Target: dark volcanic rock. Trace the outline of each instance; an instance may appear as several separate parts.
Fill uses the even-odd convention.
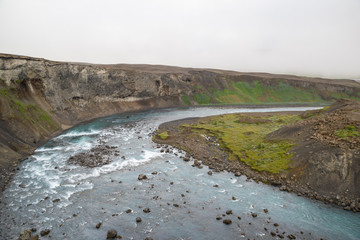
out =
[[[97,230],[98,229],[101,227],[102,223],[100,221],[96,226]]]
[[[232,221],[229,219],[225,219],[224,218],[223,223],[227,225],[232,224]]]
[[[112,239],[117,237],[117,231],[113,229],[111,231],[110,229],[107,233],[107,239]]]
[[[50,232],[50,230],[48,229],[44,229],[46,230],[42,230],[40,233],[41,236],[45,236],[49,234]]]
[[[138,176],[138,180],[141,180],[139,181],[147,179],[147,176],[143,174],[141,174]]]

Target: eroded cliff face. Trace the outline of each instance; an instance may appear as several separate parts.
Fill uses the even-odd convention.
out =
[[[0,168],[3,169],[16,164],[20,159],[28,155],[37,146],[53,135],[83,121],[128,111],[144,110],[154,108],[172,107],[205,104],[250,103],[265,103],[269,101],[277,103],[288,102],[324,102],[344,96],[355,98],[360,98],[360,84],[350,80],[331,80],[259,73],[241,73],[229,71],[145,65],[99,65],[80,63],[57,62],[37,58],[0,54]]]

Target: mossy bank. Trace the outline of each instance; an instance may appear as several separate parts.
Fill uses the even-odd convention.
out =
[[[232,114],[201,118],[180,120],[163,124],[159,128],[153,138],[156,143],[169,144],[186,151],[189,155],[183,159],[189,161],[191,156],[195,159],[193,166],[200,166],[204,164],[214,171],[221,171],[225,170],[234,172],[237,177],[243,174],[255,180],[279,186],[282,191],[293,191],[301,195],[331,203],[338,204],[347,210],[360,211],[360,191],[358,187],[360,183],[360,103],[348,100],[342,100],[328,107],[319,110],[300,113],[289,112],[279,113],[264,113]],[[166,132],[166,139],[162,136]]]

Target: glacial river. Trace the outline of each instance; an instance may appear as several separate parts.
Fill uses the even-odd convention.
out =
[[[0,239],[17,239],[22,231],[26,229],[36,228],[34,235],[45,229],[51,229],[50,233],[40,239],[106,239],[107,230],[115,229],[123,239],[144,239],[148,237],[155,239],[278,239],[280,234],[286,238],[291,233],[298,239],[360,239],[360,215],[286,192],[281,192],[277,188],[247,180],[245,177],[237,177],[227,172],[207,174],[209,170],[206,166],[202,169],[194,168],[191,162],[185,162],[179,157],[185,154],[174,149],[167,153],[160,151],[152,141],[150,135],[161,123],[177,119],[238,112],[293,111],[302,111],[309,108],[274,108],[258,109],[222,108],[190,108],[188,109],[169,109],[116,115],[77,126],[52,139],[21,164],[12,182],[3,194],[0,205]],[[119,152],[118,156],[111,155],[112,162],[101,167],[89,168],[66,164],[67,159],[78,153],[87,151],[99,144],[114,146]],[[142,181],[138,180],[138,174],[146,174],[149,179]],[[223,224],[223,219],[230,219],[233,224],[227,225]],[[143,220],[138,223],[134,220],[139,216]],[[144,208],[149,208],[150,212],[144,213]],[[232,210],[232,214],[227,215],[226,210]],[[101,222],[101,228],[94,227]],[[253,217],[251,213],[256,213],[258,217]],[[272,238],[271,232],[277,235]],[[263,212],[268,208],[268,213]]]

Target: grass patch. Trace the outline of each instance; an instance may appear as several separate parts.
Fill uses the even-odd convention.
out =
[[[302,89],[292,86],[288,83],[280,82],[276,85],[272,86],[267,86],[260,82],[256,81],[250,83],[248,82],[241,81],[237,82],[231,82],[232,89],[217,90],[213,93],[216,101],[223,104],[230,103],[253,103],[257,104],[262,103],[281,103],[308,102],[324,102],[320,95],[313,90],[306,90]]]
[[[354,137],[360,137],[360,133],[356,128],[355,126],[349,125],[347,126],[343,129],[335,131],[335,136],[343,138]]]
[[[168,132],[166,131],[163,132],[159,134],[158,133],[158,138],[159,136],[162,140],[166,140],[169,136]]]
[[[190,97],[186,95],[184,95],[183,97],[182,95],[182,100],[185,104],[190,105],[191,105]]]
[[[255,123],[245,123],[238,120],[245,117],[240,114],[230,114],[213,117],[208,120],[192,126],[193,131],[198,133],[216,137],[222,148],[227,150],[230,154],[230,157],[233,161],[237,159],[243,162],[252,168],[259,171],[265,171],[276,174],[288,169],[291,162],[292,155],[288,150],[294,145],[287,141],[274,141],[266,140],[265,136],[269,133],[276,130],[285,125],[297,122],[301,119],[298,115],[276,115],[268,117],[263,117],[261,121],[251,121]]]
[[[211,102],[211,98],[209,94],[210,93],[197,93],[193,95],[194,100],[199,104],[203,105],[206,104],[210,104]]]

